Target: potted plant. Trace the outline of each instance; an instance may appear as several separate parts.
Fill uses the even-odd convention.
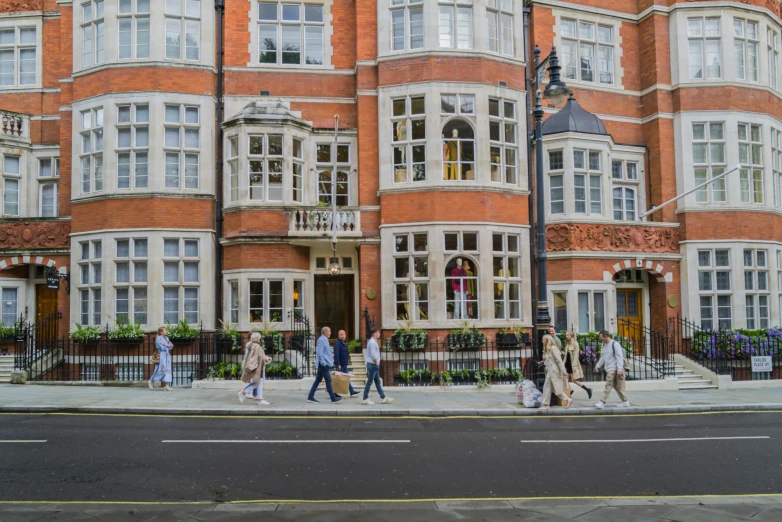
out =
[[[216,333],[221,342],[221,344],[229,346],[231,351],[237,351],[241,349],[241,334],[231,323],[227,323],[221,320],[219,320],[220,325]]]
[[[231,379],[236,380],[240,379],[242,374],[242,364],[241,362],[237,362],[237,363],[230,365],[230,375]]]
[[[403,321],[402,326],[395,331],[391,339],[395,348],[399,350],[410,350],[417,351],[425,349],[427,340],[427,333],[423,330],[414,328],[414,321],[407,319]]]
[[[100,338],[101,333],[98,327],[92,326],[84,326],[79,323],[75,323],[76,328],[70,334],[70,338],[77,343],[82,344],[96,344]]]
[[[362,341],[360,339],[356,338],[348,342],[348,349],[350,353],[362,353],[363,349]]]
[[[224,378],[229,366],[226,362],[220,362],[210,367],[206,377],[211,380]]]
[[[143,341],[145,334],[141,326],[127,321],[120,318],[117,322],[117,327],[113,330],[109,330],[107,336],[112,342],[133,345],[138,345]]]
[[[495,340],[498,348],[516,348],[519,344],[519,340],[516,335],[512,328],[500,328],[497,333]]]
[[[6,343],[7,342],[12,342],[15,340],[16,330],[16,326],[5,326],[4,323],[0,322],[0,342]]]
[[[285,361],[281,361],[283,362],[270,364],[265,367],[267,377],[274,380],[279,379],[289,379],[297,377],[297,369],[292,366]]]
[[[167,330],[168,336],[172,343],[177,343],[192,342],[200,334],[199,330],[189,325],[187,319],[183,319],[175,325],[167,325]]]
[[[453,330],[448,334],[448,342],[450,350],[478,349],[486,342],[486,336],[476,328],[474,326],[470,326],[468,321],[463,321],[461,328]]]
[[[265,352],[270,353],[280,353],[284,352],[284,334],[274,329],[277,327],[264,321],[261,325],[253,330],[261,334],[261,344],[263,347]]]

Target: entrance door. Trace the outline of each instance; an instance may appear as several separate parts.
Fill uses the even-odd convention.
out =
[[[634,354],[644,354],[643,322],[642,311],[642,289],[617,289],[616,293],[617,297],[617,306],[618,334],[629,339],[634,347]]]
[[[42,319],[49,317],[57,311],[57,303],[58,291],[49,289],[46,284],[38,284],[36,287],[36,325],[43,325],[44,321]],[[55,339],[57,334],[56,329],[40,327],[36,329],[37,342],[43,342]],[[48,340],[41,337],[50,337]]]
[[[356,336],[353,327],[354,319],[354,310],[353,275],[332,276],[328,275],[318,276],[317,274],[314,278],[315,294],[315,318],[316,336],[320,335],[321,328],[327,326],[331,328],[331,340],[336,340],[339,330],[345,330],[349,340]]]

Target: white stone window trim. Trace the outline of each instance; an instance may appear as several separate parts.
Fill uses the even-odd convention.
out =
[[[636,221],[639,214],[639,202],[641,185],[640,166],[638,161],[633,161],[625,159],[615,159],[611,158],[611,211],[614,220],[625,221]],[[616,191],[621,189],[621,208],[617,208],[617,198]],[[633,208],[630,212],[627,207],[628,200],[633,203]],[[620,169],[619,177],[616,176],[615,167],[618,165]],[[628,199],[627,195],[630,190],[632,193],[632,198]],[[617,212],[621,213],[622,218],[617,218]],[[628,212],[632,213],[628,219]]]
[[[487,0],[486,14],[488,25],[488,52],[511,57],[515,56],[515,40],[514,17],[515,17],[513,0]],[[496,32],[495,37],[492,37],[492,26]],[[504,25],[508,19],[511,21],[509,26]],[[492,41],[495,42],[496,48],[492,49]],[[509,42],[510,46],[509,51],[506,45]],[[510,35],[505,32],[509,28]],[[491,24],[493,16],[495,23]],[[509,41],[505,38],[509,36]]]
[[[411,320],[417,322],[430,322],[429,303],[431,299],[431,289],[430,285],[431,275],[430,251],[429,244],[430,239],[428,232],[402,232],[393,235],[394,242],[393,255],[394,264],[392,269],[394,289],[394,316],[397,321]],[[416,269],[416,258],[424,258],[427,271],[426,275],[418,275]],[[401,276],[397,274],[397,266],[398,260],[407,260],[408,273]],[[416,236],[424,236],[426,245],[423,250],[416,249],[415,241]],[[405,238],[408,247],[404,250],[399,250],[398,246],[400,238]],[[404,299],[400,301],[399,285],[407,286]],[[404,314],[399,313],[399,305],[404,305],[406,310]],[[419,288],[425,288],[423,291],[419,292]],[[410,317],[411,308],[413,313]]]
[[[106,37],[105,10],[105,4],[104,0],[90,0],[78,4],[80,13],[79,20],[81,31],[80,37],[81,45],[81,69],[87,69],[94,66],[100,65],[106,61],[105,50]],[[89,52],[86,50],[89,45]],[[89,18],[86,16],[89,12]]]
[[[474,27],[473,4],[473,0],[438,0],[438,23],[439,47],[449,49],[469,50],[474,48]],[[448,42],[444,41],[448,38]]]
[[[767,26],[767,65],[768,85],[773,91],[780,92],[780,31],[769,24]]]
[[[166,0],[164,11],[165,48],[164,59],[169,60],[189,62],[197,62],[201,61],[202,45],[202,14],[203,4],[210,2],[199,0]],[[178,31],[179,36],[178,57],[169,56],[168,32],[174,27],[178,21],[179,26]],[[194,28],[197,23],[197,31],[196,46],[189,45],[188,36],[194,34]],[[179,7],[179,13],[169,8],[177,3]],[[196,57],[189,56],[189,50],[195,48]],[[197,11],[187,9],[193,4],[197,4]]]
[[[253,201],[282,203],[284,199],[285,173],[285,163],[284,159],[285,139],[283,134],[269,133],[248,133],[248,183],[249,199]],[[279,174],[279,183],[275,183],[275,190],[279,190],[279,197],[272,197],[272,185],[270,181],[272,173]],[[261,139],[261,154],[252,154],[253,140]],[[279,139],[279,154],[272,154],[270,143]],[[260,164],[260,172],[252,170],[254,165]],[[260,198],[252,196],[260,192]],[[272,171],[272,165],[276,170]]]
[[[688,70],[687,79],[692,80],[720,80],[725,77],[722,43],[722,16],[708,16],[687,17],[686,22],[686,29]],[[715,21],[718,33],[710,33],[708,29],[709,24],[713,26]],[[693,64],[693,59],[696,50],[700,61],[700,65]],[[717,60],[714,60],[715,41],[716,42]],[[695,49],[694,43],[698,44],[699,49]],[[708,63],[711,57],[713,62]],[[696,72],[697,66],[701,69]]]
[[[59,183],[52,181],[43,182],[39,181],[38,201],[39,217],[44,217],[55,218],[59,216]],[[44,204],[45,197],[50,197],[52,202],[50,206],[50,210],[46,211]],[[47,191],[51,191],[51,195],[49,196],[45,194]]]
[[[771,161],[772,183],[774,191],[775,204],[777,208],[782,209],[782,129],[776,128],[772,126],[770,131],[771,141]]]
[[[104,153],[106,141],[105,136],[105,115],[103,106],[96,106],[79,111],[79,145],[80,185],[80,194],[85,194],[102,192],[104,183],[103,175],[104,163]]]
[[[743,248],[743,269],[746,329],[766,329],[770,327],[772,289],[770,277],[770,271],[768,249]],[[765,306],[761,304],[765,301]]]
[[[491,182],[514,186],[519,186],[519,147],[518,124],[518,107],[515,101],[502,98],[489,97],[489,155],[491,167]],[[492,125],[498,125],[498,140],[492,139]],[[492,102],[497,103],[498,113],[492,114]],[[495,167],[499,170],[499,180],[495,179]],[[509,105],[513,113],[508,117],[507,110]],[[513,172],[513,181],[509,181],[509,172]],[[509,128],[513,134],[509,139]],[[498,162],[496,152],[500,153]]]
[[[621,23],[611,22],[602,17],[581,13],[575,16],[572,11],[555,11],[555,44],[559,52],[560,63],[563,67],[562,76],[569,84],[607,88],[622,88],[622,81],[623,72],[620,66],[622,54],[620,31]],[[581,56],[583,40],[585,46],[591,46],[593,50],[592,80],[582,78]],[[607,82],[601,76],[601,67],[599,54],[601,49],[611,50],[611,65],[606,72],[612,76]],[[574,45],[575,55],[575,76],[571,77],[565,70],[565,51],[568,45]],[[582,37],[580,32],[581,24],[592,24],[594,33],[592,38],[586,36]],[[575,22],[575,32],[572,36],[564,34],[563,23]],[[610,30],[610,39],[600,38],[600,29]]]
[[[149,59],[151,55],[151,37],[152,33],[151,16],[151,7],[150,3],[154,0],[119,0],[117,11],[117,56],[119,61],[126,60]],[[121,39],[123,32],[129,32],[129,43],[123,46]],[[144,25],[146,25],[146,45],[140,37]],[[129,56],[121,56],[121,48],[124,47],[129,47]],[[121,27],[125,23],[130,23],[128,30],[123,31]],[[129,10],[123,11],[123,5],[131,6]],[[144,5],[146,5],[146,11],[144,11]],[[147,49],[144,53],[144,45]],[[138,28],[140,24],[142,29]]]
[[[176,237],[169,235],[163,235],[163,249],[160,261],[162,268],[161,284],[163,288],[162,296],[163,308],[162,306],[163,319],[166,323],[175,324],[175,322],[167,321],[166,314],[166,300],[172,298],[166,296],[166,290],[177,289],[177,321],[187,318],[190,325],[197,325],[201,316],[201,293],[203,264],[201,260],[201,250],[203,246],[199,238],[184,236]],[[178,282],[166,281],[165,264],[177,264]],[[197,264],[197,281],[186,281],[186,265],[191,265]],[[169,241],[178,241],[178,256],[171,256],[166,253],[165,244]],[[196,290],[195,302],[196,306],[195,312],[186,310],[186,300],[194,301],[192,297],[188,298],[188,290]],[[187,247],[188,243],[196,243],[196,255],[188,255]],[[194,320],[186,316],[190,313]]]
[[[746,81],[752,83],[758,83],[760,78],[760,22],[752,19],[743,18],[734,16],[732,20],[733,24],[733,52],[734,74],[737,81]],[[754,49],[754,75],[753,77],[752,56],[751,49]],[[754,37],[750,28],[754,28]],[[739,56],[742,60],[739,64]]]
[[[494,309],[494,320],[520,321],[524,316],[524,299],[522,270],[521,247],[522,241],[521,234],[502,232],[492,232],[492,286]],[[501,247],[498,251],[494,242],[498,235],[501,239]],[[517,271],[516,275],[511,275],[510,266],[515,262]],[[496,273],[496,263],[499,258],[501,264],[500,273]],[[517,296],[513,299],[511,287],[517,288]],[[514,303],[517,307],[518,313],[510,313]],[[501,304],[502,312],[501,317],[498,317],[498,304]],[[515,241],[515,247],[511,244]]]
[[[425,21],[424,0],[390,0],[389,13],[390,34],[389,49],[393,52],[406,51],[419,49],[423,49],[425,40],[426,26]],[[399,29],[395,24],[399,22],[400,14],[402,24],[401,33],[402,43],[401,47],[397,47],[398,37],[394,31]],[[413,33],[414,29],[414,20],[415,22],[415,33]]]
[[[103,272],[104,267],[103,258],[103,241],[99,239],[78,241],[79,251],[73,254],[78,255],[79,277],[77,286],[78,290],[76,297],[78,305],[78,314],[79,322],[84,325],[101,326],[103,317],[102,312],[104,300],[103,285],[105,278]],[[85,291],[87,297],[86,302],[84,296]],[[87,321],[84,321],[86,312]],[[87,307],[85,313],[85,303]]]
[[[25,281],[16,282],[5,278],[0,281],[0,299],[4,296],[6,292],[13,293],[13,300],[2,299],[0,303],[0,325],[8,327],[19,321],[21,316],[20,309],[25,303],[24,299]],[[10,306],[12,302],[13,311],[9,308],[8,312],[5,307]]]
[[[302,5],[323,5],[323,23],[318,25],[323,26],[323,64],[282,64],[280,55],[276,64],[260,62],[260,31],[259,26],[266,21],[259,21],[259,3],[276,3],[272,0],[247,0],[249,5],[249,20],[248,29],[251,36],[249,48],[250,60],[245,66],[260,69],[265,69],[276,72],[283,70],[292,72],[310,69],[315,71],[335,68],[332,63],[333,48],[332,44],[333,30],[333,17],[331,11],[333,0],[317,0],[301,2],[290,2],[278,1],[278,5],[285,3]],[[280,30],[278,30],[278,47],[281,47]],[[279,24],[279,20],[274,23]],[[270,21],[265,23],[273,23]]]
[[[199,189],[201,172],[200,155],[202,139],[201,134],[202,113],[200,104],[164,103],[162,124],[163,130],[163,159],[165,168],[164,177],[164,186],[166,190],[179,190],[186,191]],[[177,161],[176,186],[168,186],[174,177],[168,173],[173,172],[172,161],[174,153],[177,155]],[[179,121],[169,121],[169,108],[179,107]],[[177,145],[167,145],[168,136],[174,136],[168,132],[176,130],[178,134],[178,140]],[[194,146],[188,145],[188,136],[195,136],[199,142]],[[197,114],[197,122],[188,121],[188,114]],[[193,174],[192,168],[196,168],[195,177]],[[188,176],[188,164],[191,169]],[[187,186],[189,181],[192,186]]]
[[[702,248],[698,247],[696,253],[696,268],[695,289],[698,297],[697,306],[702,327],[711,329],[722,328],[732,328],[734,320],[733,314],[734,298],[734,290],[732,264],[732,250],[728,248]],[[728,288],[719,288],[719,273],[727,273]],[[702,274],[709,276],[710,288],[701,288]],[[717,262],[717,253],[723,254],[727,253],[727,264]],[[730,311],[730,315],[726,317],[720,317],[720,309]],[[711,309],[710,318],[704,319],[704,308]],[[710,305],[705,308],[702,299],[709,298]],[[727,297],[729,305],[724,304]],[[708,326],[704,321],[711,321]],[[722,305],[719,304],[722,297]],[[708,260],[705,258],[708,253]]]
[[[150,108],[148,103],[122,103],[115,106],[116,116],[115,121],[116,143],[115,149],[117,162],[116,171],[117,175],[116,184],[116,190],[149,189],[150,137]],[[120,187],[120,156],[127,156],[128,187]],[[120,134],[124,131],[128,131],[128,142],[127,146],[120,145]],[[128,121],[120,121],[120,112],[127,109],[129,113]],[[138,137],[146,134],[146,145]],[[143,109],[146,109],[146,120],[143,119]]]
[[[353,174],[353,157],[355,153],[353,143],[339,141],[335,144],[333,140],[327,142],[321,138],[313,139],[315,155],[315,179],[317,187],[316,202],[323,201],[330,208],[333,204],[331,200],[331,194],[333,179],[331,179],[336,169],[337,176],[337,187],[336,191],[337,207],[349,207],[354,199]],[[328,162],[318,160],[317,156],[319,147],[326,147],[330,147],[330,158]],[[348,160],[344,161],[339,161],[339,151],[344,150],[346,146],[348,150]],[[338,193],[340,184],[347,184],[347,195]],[[321,181],[321,173],[328,173],[329,182]],[[346,205],[338,204],[342,198]],[[345,176],[340,176],[341,172]]]
[[[699,185],[725,172],[727,168],[726,148],[727,144],[726,139],[727,125],[726,121],[706,121],[699,120],[690,122],[691,142],[693,153],[693,165],[694,185]],[[693,202],[700,204],[728,204],[726,180],[722,178],[697,191],[693,195]],[[706,162],[696,164],[694,152],[695,145],[704,145],[706,153]],[[722,161],[714,161],[712,154],[713,145],[722,146]],[[703,126],[704,131],[703,138],[695,138],[695,125]],[[722,138],[713,136],[712,126],[719,125],[722,129]],[[704,171],[704,175],[698,175],[699,170]],[[703,194],[707,195],[704,200]]]
[[[24,215],[23,203],[25,199],[21,195],[23,192],[25,159],[22,154],[5,150],[2,153],[2,187],[3,200],[2,203],[2,215],[12,217],[18,217]],[[7,168],[14,163],[16,164],[15,173]],[[15,190],[11,189],[15,186]]]
[[[312,295],[313,276],[310,270],[243,269],[224,271],[223,282],[226,298],[223,313],[223,318],[231,319],[231,299],[232,295],[231,284],[236,283],[238,312],[238,322],[229,321],[241,331],[249,331],[258,327],[259,323],[249,323],[249,282],[254,281],[283,281],[282,322],[273,324],[278,331],[288,331],[294,327],[288,312],[294,309],[306,315],[311,315],[312,311],[310,295]],[[299,295],[299,307],[294,299],[294,292],[298,287]],[[264,296],[269,293],[265,291]]]
[[[575,302],[576,310],[576,322],[573,326],[577,333],[584,333],[590,331],[600,331],[607,328],[609,323],[607,304],[607,292],[603,290],[589,290],[578,288],[576,291],[576,298]],[[586,325],[581,325],[582,313],[581,305],[582,303],[581,298],[582,294],[587,296],[587,308],[586,312],[588,321]],[[597,324],[597,317],[598,313],[596,309],[599,302],[602,302],[603,325]],[[639,307],[643,305],[639,302]]]
[[[602,188],[603,180],[603,160],[601,151],[587,148],[574,147],[572,150],[573,158],[573,172],[572,177],[573,181],[574,195],[573,200],[575,205],[574,210],[574,215],[600,216],[604,216],[603,192]],[[576,159],[579,154],[582,155],[582,162],[580,168],[577,164]],[[579,188],[583,189],[584,193],[584,198],[579,198],[577,194]],[[578,203],[583,201],[584,207],[584,212],[578,211]],[[593,168],[592,158],[597,156],[597,168]],[[577,178],[581,178],[584,181],[582,187],[576,184]]]
[[[286,321],[285,310],[285,305],[286,287],[284,278],[260,278],[250,277],[247,282],[248,299],[247,316],[249,325],[256,325],[267,323],[279,325]],[[252,308],[252,296],[258,293],[252,294],[252,289],[253,283],[260,283],[261,287],[261,308]],[[272,284],[279,285],[281,303],[279,307],[272,308]],[[253,320],[253,312],[261,311],[261,317],[257,320]]]
[[[152,326],[149,320],[149,293],[148,289],[150,269],[150,259],[149,255],[150,241],[148,237],[135,236],[114,238],[114,254],[113,258],[114,274],[113,282],[114,308],[114,319],[119,324],[119,291],[123,290],[127,291],[127,310],[124,322],[131,323],[141,326]],[[118,281],[119,264],[127,264],[128,270],[128,281]],[[137,321],[136,303],[144,301],[144,321]],[[137,281],[137,266],[145,265],[145,281]],[[121,256],[119,250],[119,242],[128,242],[128,255]],[[146,255],[139,255],[137,244],[141,244],[145,243]],[[146,298],[142,299],[136,295],[137,290],[143,290]]]
[[[764,182],[765,172],[763,153],[763,125],[741,122],[737,123],[738,135],[739,162],[742,167],[739,172],[740,186],[740,196],[742,204],[764,205],[765,181]],[[760,152],[756,155],[756,150]]]
[[[12,64],[13,72],[12,82],[5,84],[0,84],[0,91],[24,89],[25,93],[31,88],[40,88],[42,84],[42,21],[40,17],[34,18],[15,18],[0,19],[0,32],[13,31],[13,43],[5,44],[0,44],[0,53],[11,52],[13,56]],[[21,52],[34,49],[35,68],[34,75],[34,81],[22,83],[21,72]],[[29,36],[31,30],[35,30],[35,41],[22,43],[22,32]]]
[[[394,184],[426,181],[426,165],[427,161],[426,148],[426,94],[391,98],[392,109],[391,114],[391,122],[393,129],[391,145],[394,171],[393,180]],[[424,138],[413,138],[413,130],[417,122],[423,122]],[[396,102],[403,101],[405,106],[404,114],[394,115]],[[413,112],[413,100],[420,100],[424,107],[422,112]]]
[[[226,158],[226,177],[228,181],[228,196],[227,200],[231,203],[238,201],[240,192],[239,185],[239,135],[226,136],[225,152]]]

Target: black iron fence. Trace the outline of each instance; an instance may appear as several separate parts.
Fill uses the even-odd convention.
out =
[[[28,381],[70,381],[135,382],[148,380],[154,372],[155,367],[151,360],[152,355],[156,352],[154,336],[148,336],[139,341],[102,339],[81,343],[68,339],[54,340],[41,345],[32,337],[27,338],[16,352],[15,366],[28,372]],[[225,338],[215,333],[202,331],[197,337],[190,339],[171,339],[174,347],[171,353],[174,386],[188,386],[195,380],[210,378],[219,379],[239,379],[245,344],[249,339],[248,334]],[[267,378],[302,378],[313,374],[310,359],[313,338],[311,334],[298,332],[289,334],[279,333],[262,339],[265,351],[272,361],[267,367]]]
[[[681,317],[674,317],[667,322],[666,329],[675,343],[673,351],[697,362],[709,370],[719,375],[730,375],[734,381],[751,380],[782,379],[782,330],[775,328],[760,330],[711,330],[701,328],[698,324]],[[753,371],[753,357],[757,362],[770,363],[766,366],[771,371]]]

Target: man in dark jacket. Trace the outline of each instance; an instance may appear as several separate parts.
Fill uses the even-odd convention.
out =
[[[333,348],[334,350],[334,363],[337,371],[340,371],[344,373],[349,373],[349,352],[348,347],[345,341],[346,339],[346,333],[343,329],[338,332],[338,339],[335,343]],[[349,386],[350,397],[353,398],[359,395],[359,392],[356,392],[353,388],[351,383]]]

